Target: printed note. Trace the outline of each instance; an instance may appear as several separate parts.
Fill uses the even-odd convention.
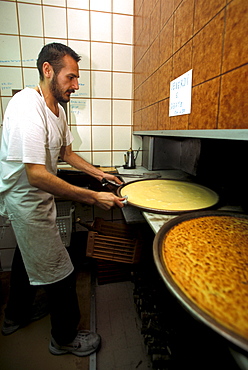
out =
[[[169,116],[176,116],[180,115],[189,114],[191,113],[191,106],[192,84],[192,69],[187,72],[171,82],[170,85],[170,99],[169,112]]]

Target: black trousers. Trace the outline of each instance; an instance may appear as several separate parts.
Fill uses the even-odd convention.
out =
[[[77,336],[77,329],[80,319],[80,313],[76,290],[76,280],[75,273],[73,273],[61,281],[52,284],[42,285],[47,295],[49,305],[51,322],[51,334],[58,344],[66,344],[72,341]],[[24,323],[28,321],[30,317],[33,304],[37,290],[37,286],[30,285],[28,277],[22,258],[19,248],[17,245],[12,264],[12,269],[10,281],[10,290],[8,302],[5,311],[6,318],[18,323]]]

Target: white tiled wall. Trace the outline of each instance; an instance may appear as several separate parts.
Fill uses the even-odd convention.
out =
[[[105,166],[124,164],[124,154],[131,146],[136,150],[141,144],[141,138],[132,136],[132,104],[133,12],[133,0],[20,0],[14,1],[2,0],[0,5],[0,117],[2,122],[4,111],[14,89],[21,89],[27,86],[32,87],[36,86],[38,82],[38,73],[36,69],[36,58],[43,45],[54,41],[61,42],[73,48],[82,58],[79,64],[80,70],[80,89],[71,97],[71,101],[68,105],[68,122],[75,138],[73,149],[84,158],[94,164]]]
[[[136,150],[141,144],[141,138],[132,136],[132,84],[133,42],[132,38],[133,30],[133,0],[0,0],[0,123],[2,123],[4,112],[12,94],[12,90],[18,90],[27,87],[35,87],[38,82],[38,72],[36,68],[36,60],[39,52],[43,45],[52,42],[60,42],[68,45],[81,55],[82,59],[79,63],[80,72],[79,89],[71,98],[68,108],[68,122],[74,137],[73,150],[91,163],[105,166],[124,165],[124,154],[131,146]],[[13,254],[16,242],[10,225],[4,228],[0,217],[0,260],[4,269],[10,269]],[[110,220],[118,220],[122,217],[118,208],[108,212],[92,207],[77,205],[75,213],[86,222],[92,221],[95,216]],[[137,162],[141,160],[141,155]]]

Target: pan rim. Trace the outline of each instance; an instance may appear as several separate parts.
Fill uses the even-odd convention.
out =
[[[137,208],[143,211],[161,214],[171,214],[178,215],[196,211],[199,210],[214,209],[218,206],[220,202],[220,198],[218,194],[213,190],[212,189],[201,184],[199,184],[195,182],[178,179],[164,178],[151,178],[147,179],[138,179],[121,185],[117,190],[117,195],[121,197],[122,197],[127,194],[122,194],[122,189],[123,189],[129,185],[134,183],[141,182],[155,181],[155,180],[159,181],[163,180],[168,181],[172,181],[174,182],[192,184],[192,185],[209,191],[215,194],[216,198],[216,201],[212,204],[206,207],[197,208],[184,210],[180,210],[174,209],[176,210],[163,209],[155,208],[151,208],[137,204],[133,202],[130,202],[127,198],[127,204],[128,204]]]
[[[241,213],[229,211],[214,211],[208,210],[206,211],[196,211],[181,215],[170,220],[165,224],[161,228],[155,236],[153,244],[153,255],[155,264],[160,275],[169,291],[174,295],[182,306],[193,316],[208,326],[228,340],[242,349],[248,352],[248,339],[246,339],[240,335],[229,329],[216,320],[206,312],[200,308],[191,300],[185,294],[179,287],[168,272],[162,257],[162,243],[167,232],[173,227],[187,220],[203,217],[212,216],[230,216],[248,219],[248,215]]]

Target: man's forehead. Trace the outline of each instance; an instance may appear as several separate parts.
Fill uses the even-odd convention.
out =
[[[64,65],[62,69],[68,74],[72,75],[78,78],[79,76],[79,67],[77,62],[69,55],[65,55],[63,58]]]

